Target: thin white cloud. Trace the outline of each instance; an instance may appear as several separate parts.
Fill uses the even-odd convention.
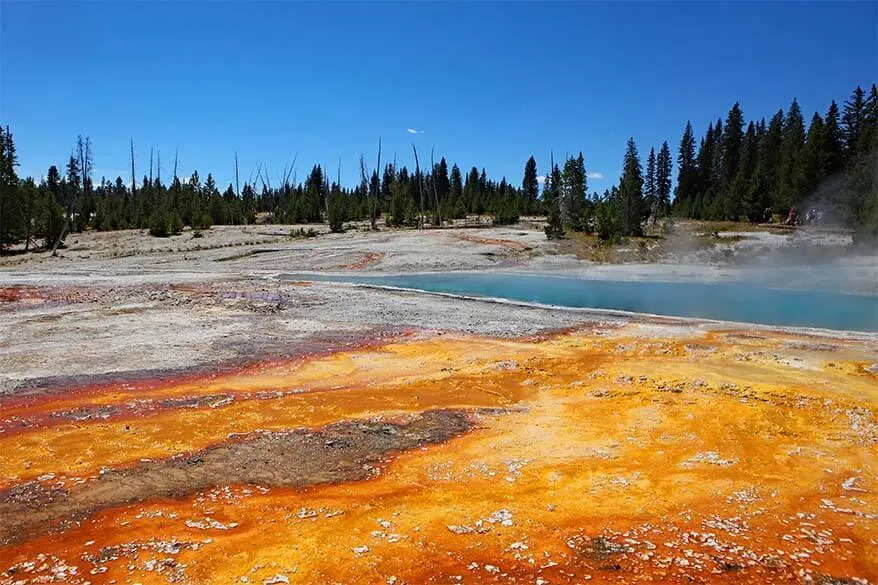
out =
[[[422,130],[418,130],[411,128],[407,128],[407,132],[410,134],[421,134],[425,132]]]
[[[587,174],[587,178],[599,180],[604,178],[604,175],[600,172],[590,172],[588,173]]]
[[[545,184],[546,178],[545,176],[537,176],[537,180],[538,184],[542,185]]]

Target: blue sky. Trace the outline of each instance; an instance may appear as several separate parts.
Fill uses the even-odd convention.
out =
[[[518,185],[527,156],[536,155],[540,175],[547,169],[550,148],[557,158],[583,150],[588,171],[605,177],[590,179],[590,189],[603,190],[618,179],[626,138],[633,135],[643,155],[666,139],[675,153],[686,119],[691,119],[698,134],[739,100],[747,118],[767,117],[797,97],[807,118],[833,100],[842,101],[857,84],[869,85],[878,79],[878,3],[723,3],[703,2],[669,3],[454,3],[130,2],[23,2],[3,0],[0,6],[0,120],[13,130],[21,164],[20,175],[43,175],[50,164],[64,165],[78,133],[93,138],[96,176],[127,176],[129,137],[134,138],[139,178],[147,172],[150,146],[161,152],[163,175],[167,176],[177,150],[181,174],[212,172],[222,187],[233,178],[234,152],[238,150],[243,180],[262,162],[276,178],[297,153],[299,180],[319,161],[334,173],[341,158],[343,183],[357,182],[359,153],[373,166],[378,137],[384,138],[384,158],[413,166],[411,143],[416,142],[423,162],[431,150],[466,169],[475,164]]]

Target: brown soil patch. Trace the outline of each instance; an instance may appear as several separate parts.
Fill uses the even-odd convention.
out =
[[[381,466],[394,454],[425,445],[445,442],[469,430],[473,425],[463,411],[437,410],[395,421],[374,420],[361,422],[342,422],[329,425],[317,431],[306,429],[283,432],[256,433],[236,442],[211,447],[193,454],[155,461],[144,461],[130,469],[112,470],[80,488],[70,490],[56,489],[31,482],[0,492],[0,543],[7,544],[26,539],[53,526],[66,527],[100,510],[154,498],[176,498],[217,485],[256,484],[263,486],[303,488],[314,485],[367,479],[377,474]]]
[[[467,234],[459,234],[459,239],[464,241],[481,244],[501,246],[501,247],[518,252],[522,252],[531,250],[531,247],[518,241],[502,239],[487,238],[483,238]]]

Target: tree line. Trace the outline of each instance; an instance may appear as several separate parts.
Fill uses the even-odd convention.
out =
[[[484,168],[472,167],[465,175],[455,163],[450,169],[444,157],[425,171],[418,165],[412,170],[394,162],[370,173],[361,159],[362,180],[353,187],[343,187],[339,178],[331,180],[324,166],[314,165],[304,181],[297,182],[289,169],[276,186],[260,169],[255,180],[247,180],[241,188],[231,184],[222,192],[210,173],[204,180],[197,171],[186,177],[179,176],[175,167],[167,181],[162,179],[160,158],[150,157],[149,173],[136,183],[132,143],[132,174],[127,182],[121,176],[112,181],[103,178],[96,185],[91,175],[94,165],[90,139],[80,136],[63,172],[54,164],[38,183],[31,177],[21,180],[16,173],[18,159],[10,127],[0,129],[0,250],[24,242],[24,249],[53,248],[66,232],[91,230],[148,229],[152,235],[163,236],[179,233],[185,226],[202,230],[214,225],[254,224],[258,213],[275,223],[328,223],[332,231],[340,231],[346,221],[371,220],[373,224],[381,217],[390,226],[433,226],[472,215],[491,215],[495,224],[516,223],[521,213],[541,213],[541,204],[535,194],[526,199],[525,192],[504,179],[489,179]]]
[[[672,201],[671,180],[673,162],[667,141],[649,152],[645,174],[634,138],[627,142],[620,182],[598,195],[586,199],[581,157],[568,160],[561,168],[552,161],[544,183],[542,198],[548,221],[546,232],[549,237],[561,237],[566,229],[595,231],[604,241],[642,234],[646,224],[670,216],[694,219],[765,222],[778,215],[785,218],[794,206],[819,209],[829,221],[856,228],[855,239],[878,240],[878,92],[874,83],[868,93],[858,86],[840,109],[834,100],[823,117],[815,112],[806,130],[799,103],[794,99],[786,113],[780,109],[771,119],[746,122],[739,102],[734,104],[725,118],[709,124],[704,136],[697,144],[691,121],[686,124],[677,153],[677,175]],[[530,160],[525,168],[524,189],[537,174]]]
[[[275,186],[261,169],[240,188],[237,180],[222,192],[210,173],[203,181],[197,170],[187,177],[178,176],[176,159],[167,182],[163,180],[160,155],[154,162],[151,151],[148,174],[137,180],[132,141],[130,177],[93,183],[93,154],[90,139],[79,136],[63,172],[53,165],[39,182],[17,177],[18,157],[10,128],[0,126],[0,252],[22,242],[25,249],[58,247],[66,233],[87,230],[147,229],[156,237],[179,233],[186,225],[198,230],[221,224],[252,224],[259,213],[276,223],[328,223],[333,232],[342,230],[345,222],[368,219],[374,228],[379,217],[391,226],[434,226],[473,215],[491,215],[494,224],[515,224],[521,214],[547,216],[547,237],[562,237],[566,230],[595,232],[604,240],[643,234],[644,225],[672,215],[698,219],[766,221],[771,214],[785,214],[792,206],[813,204],[826,207],[837,219],[874,235],[878,230],[878,93],[874,84],[868,93],[858,86],[841,108],[833,101],[823,116],[815,112],[806,130],[800,107],[794,98],[787,111],[780,110],[770,119],[746,122],[740,104],[734,103],[726,118],[710,124],[697,145],[692,125],[687,122],[678,148],[676,184],[672,192],[673,159],[667,141],[649,151],[645,172],[633,137],[627,142],[619,184],[588,196],[588,176],[582,152],[557,164],[551,155],[548,172],[541,178],[533,155],[526,162],[521,186],[488,178],[485,168],[472,167],[466,172],[442,158],[423,169],[413,145],[415,169],[392,162],[382,166],[380,141],[377,164],[371,172],[361,156],[361,180],[353,187],[342,186],[339,172],[333,182],[324,166],[314,165],[304,181],[298,183],[288,167]]]
[[[815,111],[807,128],[799,105],[794,98],[786,112],[780,109],[768,120],[746,121],[740,104],[734,103],[725,119],[711,123],[697,145],[691,124],[687,123],[680,142],[677,159],[678,171],[673,213],[681,217],[716,220],[735,220],[766,221],[773,212],[785,215],[794,206],[817,206],[834,215],[836,220],[859,226],[875,221],[878,205],[876,198],[878,162],[878,92],[874,83],[868,93],[858,86],[840,108],[833,100],[823,115]]]

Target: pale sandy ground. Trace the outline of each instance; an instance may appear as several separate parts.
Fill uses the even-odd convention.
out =
[[[18,286],[39,287],[20,302],[0,302],[0,391],[41,383],[44,378],[183,368],[297,353],[307,339],[335,332],[354,334],[400,328],[456,330],[497,336],[527,335],[565,327],[625,322],[633,317],[520,306],[320,283],[305,286],[277,280],[277,274],[307,271],[389,273],[446,270],[507,270],[560,273],[593,278],[717,281],[749,279],[871,293],[878,293],[878,254],[848,254],[848,236],[811,232],[791,236],[746,232],[742,240],[712,249],[671,253],[658,263],[609,265],[584,262],[557,253],[556,244],[547,240],[537,226],[527,224],[501,228],[371,232],[357,230],[305,239],[289,239],[290,226],[214,227],[198,239],[190,232],[161,240],[136,231],[71,235],[60,259],[43,253],[0,258],[0,288]]]

